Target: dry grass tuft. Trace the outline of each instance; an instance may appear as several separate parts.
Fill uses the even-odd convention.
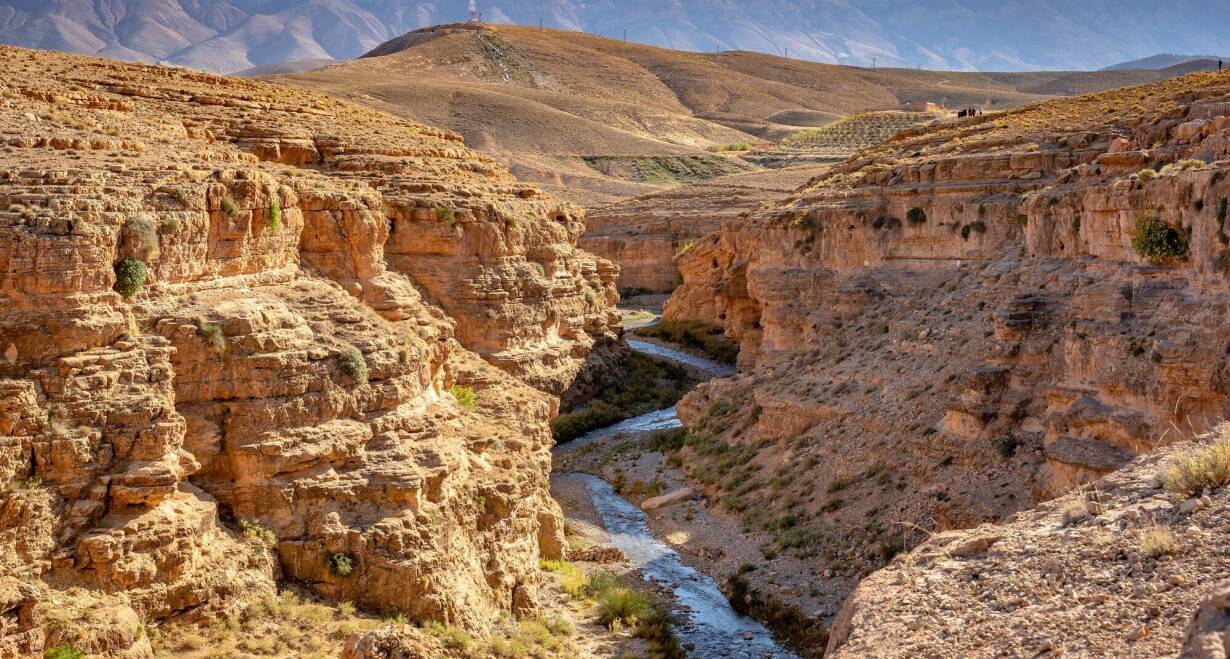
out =
[[[1149,558],[1156,558],[1162,556],[1169,556],[1178,553],[1180,547],[1177,537],[1169,528],[1155,524],[1140,530],[1138,541],[1140,551]]]
[[[1206,489],[1214,489],[1230,484],[1230,435],[1224,434],[1213,444],[1174,458],[1163,471],[1165,489],[1190,496],[1198,495]]]

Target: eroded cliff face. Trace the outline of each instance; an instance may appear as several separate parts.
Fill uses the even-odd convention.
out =
[[[551,418],[561,393],[579,388],[612,358],[616,268],[573,247],[583,225],[579,210],[520,184],[490,160],[469,151],[452,135],[313,93],[183,71],[0,47],[0,180],[0,480],[9,485],[0,498],[2,642],[35,650],[67,639],[89,654],[149,654],[140,624],[175,615],[206,615],[239,605],[284,577],[303,582],[326,596],[481,630],[504,612],[530,612],[537,602],[537,558],[562,552],[561,516],[547,491]],[[90,601],[104,601],[120,622],[56,614]]]
[[[618,287],[622,290],[643,290],[655,292],[671,292],[682,282],[675,260],[691,249],[699,239],[718,231],[722,223],[736,219],[742,214],[777,201],[807,180],[824,170],[824,166],[806,166],[732,175],[684,186],[678,189],[646,195],[592,210],[586,218],[586,230],[578,243],[581,247],[619,265]]]
[[[736,509],[763,506],[810,533],[780,548],[812,554],[839,573],[862,574],[922,537],[919,529],[965,527],[992,520],[1107,474],[1139,453],[1205,429],[1225,417],[1230,394],[1225,378],[1230,340],[1226,207],[1230,192],[1230,78],[1208,74],[931,126],[902,134],[819,177],[777,206],[728,222],[679,261],[685,283],[667,304],[666,317],[719,323],[741,341],[742,375],[704,385],[679,406],[686,425],[750,456],[740,475],[712,483]],[[1166,259],[1166,244],[1183,245],[1182,253]]]

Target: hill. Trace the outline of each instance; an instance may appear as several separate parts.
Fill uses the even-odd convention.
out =
[[[1076,5],[1064,0],[797,0],[680,0],[666,4],[657,0],[552,0],[482,0],[477,5],[488,22],[556,27],[689,51],[744,50],[786,55],[813,61],[858,65],[957,70],[1089,70],[1160,52],[1214,52],[1225,43],[1221,28],[1230,23],[1230,6],[1223,2],[1123,0],[1086,0]],[[467,18],[465,0],[58,0],[51,2],[0,0],[0,42],[145,61],[158,61],[219,72],[231,72],[289,59],[352,58],[405,31]]]
[[[1165,53],[1111,65],[1102,70],[1124,70],[1143,69],[1160,70],[1194,62],[1212,61],[1215,66],[1218,59],[1230,61],[1228,57],[1212,55],[1181,55]]]
[[[724,174],[722,166],[706,166],[731,159],[705,151],[718,144],[774,142],[802,129],[821,126],[847,114],[869,109],[893,109],[910,102],[934,102],[957,107],[966,105],[1013,106],[1048,98],[1047,82],[1071,77],[1071,73],[988,74],[857,68],[801,61],[749,52],[691,53],[635,44],[574,32],[526,27],[458,24],[417,30],[380,45],[361,59],[276,78],[279,82],[321,90],[461,133],[472,147],[498,156],[519,176],[559,189],[579,190],[587,203],[598,204],[662,188],[637,177],[612,177],[579,157],[665,157],[669,169],[689,169],[680,163],[701,163],[696,168]],[[1065,89],[1087,91],[1158,78],[1157,72],[1108,72],[1073,77]]]

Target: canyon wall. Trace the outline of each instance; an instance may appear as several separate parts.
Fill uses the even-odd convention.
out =
[[[1230,77],[1200,74],[1169,81],[909,130],[818,177],[779,204],[723,223],[720,232],[699,241],[679,262],[684,282],[667,304],[666,317],[716,323],[741,342],[741,375],[703,385],[679,405],[684,423],[722,448],[693,451],[696,462],[734,451],[747,457],[740,473],[708,484],[735,510],[762,510],[761,519],[789,518],[794,538],[778,548],[816,557],[819,568],[859,577],[932,531],[992,521],[1113,471],[1143,451],[1202,432],[1226,416],[1230,250],[1226,218],[1230,187]]]
[[[371,609],[483,630],[506,612],[527,613],[536,608],[539,557],[561,555],[561,515],[547,492],[549,429],[561,394],[575,395],[611,365],[616,341],[614,266],[574,248],[583,226],[580,210],[519,183],[488,158],[469,152],[454,135],[313,93],[185,71],[0,47],[0,422],[0,510],[2,645],[29,651],[68,641],[89,654],[148,655],[140,624],[173,616],[205,616],[233,609],[286,578]]]
[[[718,231],[724,222],[735,220],[742,214],[770,204],[785,196],[808,179],[824,170],[825,166],[804,166],[731,175],[638,197],[592,210],[586,218],[586,230],[578,243],[581,247],[619,265],[618,287],[622,290],[643,290],[655,292],[671,292],[682,282],[676,259],[691,249],[702,238]]]

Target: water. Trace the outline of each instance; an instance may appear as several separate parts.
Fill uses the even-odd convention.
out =
[[[557,445],[553,452],[559,454],[572,451],[606,437],[635,432],[667,430],[682,427],[674,406],[636,417],[627,419],[606,427],[595,430],[580,436],[564,444]]]
[[[683,620],[675,629],[677,637],[692,656],[704,659],[728,657],[735,659],[797,659],[796,655],[780,647],[774,640],[768,629],[756,621],[735,611],[710,577],[684,564],[676,551],[653,536],[644,513],[636,506],[617,494],[612,485],[597,476],[576,473],[564,475],[584,483],[613,545],[622,550],[631,562],[640,569],[644,578],[658,583],[672,595]],[[556,448],[557,453],[571,451],[603,438],[628,433],[681,427],[675,408],[671,407],[633,418],[591,432]],[[722,376],[734,373],[735,368],[652,343],[629,339],[628,344],[634,350],[694,366],[714,376]]]
[[[644,514],[639,508],[615,493],[613,486],[600,478],[586,474],[567,474],[567,476],[583,481],[613,545],[622,550],[633,564],[640,568],[645,579],[655,581],[672,594],[685,622],[675,627],[676,636],[692,656],[708,659],[714,657],[729,657],[739,659],[795,659],[795,655],[778,646],[769,630],[754,620],[736,612],[711,578],[684,564],[676,551],[653,537]]]
[[[627,343],[632,349],[645,354],[670,360],[695,367],[714,377],[725,377],[733,374],[737,371],[735,367],[683,352],[658,344],[630,338]]]

